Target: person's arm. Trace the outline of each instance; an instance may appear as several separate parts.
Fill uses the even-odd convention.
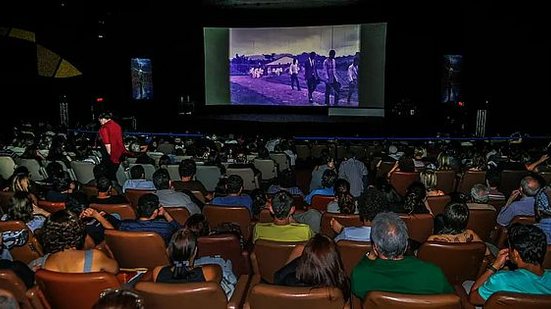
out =
[[[508,200],[505,205],[500,211],[497,217],[497,223],[502,226],[507,226],[513,218],[514,216],[514,210],[511,206],[511,205],[516,198],[520,195],[520,190],[516,190],[511,193],[511,194]]]
[[[537,167],[548,159],[549,159],[549,155],[548,154],[544,154],[536,161],[530,164],[526,164],[525,166],[528,171],[534,171]]]
[[[295,246],[291,252],[285,264],[287,264],[294,260],[295,259],[301,256],[303,252],[305,246],[303,244],[299,244]]]
[[[480,294],[479,290],[483,285],[490,277],[492,275],[502,268],[508,259],[509,248],[500,250],[496,259],[493,263],[489,265],[487,269],[475,282],[471,288],[470,292],[469,299],[471,303],[476,305],[480,305],[484,304],[486,300]]]
[[[106,219],[105,219],[101,213],[96,210],[92,208],[87,208],[81,213],[80,217],[83,218],[83,217],[88,218],[93,218],[97,220],[104,227],[102,228],[110,230],[114,229],[113,225]]]

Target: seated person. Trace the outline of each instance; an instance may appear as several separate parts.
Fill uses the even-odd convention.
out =
[[[226,191],[227,195],[223,197],[215,197],[210,203],[214,205],[229,206],[241,206],[246,207],[251,212],[252,201],[251,197],[245,194],[242,194],[243,188],[243,180],[240,176],[236,175],[230,175],[227,179],[226,187]]]
[[[354,197],[350,193],[350,184],[346,179],[339,178],[335,183],[334,189],[335,191],[335,200],[330,202],[327,206],[327,212],[332,213],[353,214],[357,214],[358,212],[356,205],[356,201]]]
[[[219,280],[216,275],[218,266],[210,265],[199,267],[195,267],[194,262],[197,252],[197,237],[191,230],[179,229],[172,237],[168,245],[167,250],[171,265],[159,266],[155,267],[153,271],[153,281],[161,283],[183,283],[198,282],[215,281]]]
[[[160,235],[165,240],[165,244],[169,242],[174,232],[178,230],[180,226],[164,208],[160,205],[158,197],[155,194],[149,193],[141,196],[138,201],[138,205],[136,210],[138,219],[136,220],[127,220],[121,221],[118,229],[122,231],[129,231],[154,232]]]
[[[335,242],[342,240],[365,241],[371,241],[370,235],[371,233],[371,223],[372,221],[378,213],[388,210],[388,204],[383,194],[379,191],[372,187],[370,187],[359,197],[358,204],[360,220],[363,222],[364,226],[358,227],[345,227],[337,221],[337,219],[333,218],[330,223],[334,232],[338,234],[335,238]]]
[[[53,178],[53,189],[48,191],[45,197],[46,201],[53,202],[65,202],[68,194],[72,193],[75,188],[75,184],[72,181],[68,173],[63,171],[60,176]]]
[[[540,190],[539,190],[535,197],[535,214],[537,225],[545,233],[548,244],[551,244],[551,192],[551,188],[548,186]]]
[[[95,197],[90,198],[90,204],[129,204],[126,198],[122,195],[116,195],[112,196],[111,193],[112,188],[110,180],[106,177],[101,176],[97,181],[97,185],[96,186],[99,194]]]
[[[20,261],[13,261],[11,256],[8,250],[10,248],[5,248],[3,239],[4,234],[0,232],[0,270],[12,270],[24,283],[27,289],[34,287],[34,272],[24,263]]]
[[[534,197],[541,186],[538,181],[533,177],[527,176],[521,180],[520,188],[518,190],[514,190],[511,194],[505,205],[501,209],[497,217],[497,223],[502,226],[508,226],[514,217],[519,215],[530,216],[535,216],[534,207]],[[520,196],[520,200],[516,199]]]
[[[315,189],[310,192],[305,198],[306,203],[311,206],[313,196],[316,195],[331,196],[335,196],[334,186],[337,179],[337,174],[334,170],[330,169],[326,169],[323,173],[321,184],[322,188]]]
[[[118,273],[119,268],[117,262],[106,255],[101,251],[96,249],[83,250],[85,238],[85,227],[76,214],[68,210],[60,210],[48,217],[44,225],[42,234],[43,248],[46,254],[42,257],[32,262],[33,269],[40,267],[52,271],[72,273],[83,273],[104,271],[114,274]]]
[[[495,211],[494,207],[488,204],[489,200],[489,190],[487,186],[483,184],[475,184],[471,189],[470,193],[471,197],[471,202],[467,203],[467,207],[471,210],[476,210],[474,209],[483,210],[491,210]]]
[[[190,159],[186,159],[181,161],[178,169],[181,181],[173,181],[172,184],[175,191],[181,191],[185,190],[193,192],[194,191],[199,191],[207,201],[211,200],[213,197],[211,193],[207,191],[204,185],[199,181],[193,179],[196,173],[197,168],[195,161]]]
[[[312,171],[311,174],[310,191],[314,191],[316,189],[322,188],[322,178],[325,170],[329,169],[336,170],[335,165],[334,159],[329,155],[328,149],[323,149],[321,153],[321,158],[314,158],[315,163],[316,165]]]
[[[426,190],[423,184],[419,182],[414,182],[408,187],[406,191],[406,196],[403,205],[394,211],[398,213],[413,214],[423,214],[432,213],[428,205],[426,198]]]
[[[142,165],[135,165],[130,168],[130,179],[126,180],[123,186],[123,192],[126,192],[127,189],[142,190],[148,190],[155,191],[156,189],[152,181],[145,179],[145,171]]]
[[[296,175],[291,169],[287,169],[280,172],[278,176],[278,184],[274,184],[269,187],[267,191],[268,194],[274,194],[280,190],[284,190],[295,196],[300,196],[304,197],[304,194],[297,185],[296,180]]]
[[[178,192],[172,189],[172,183],[170,179],[170,175],[166,169],[161,168],[154,172],[153,177],[153,182],[157,190],[154,194],[158,196],[160,204],[164,207],[183,207],[187,209],[191,215],[198,213],[201,213],[201,209],[193,202],[190,196],[182,192]]]
[[[426,195],[429,196],[441,196],[446,194],[443,191],[436,188],[437,184],[437,177],[435,171],[430,169],[428,169],[421,172],[420,175],[421,182],[425,185],[426,189]]]
[[[361,299],[370,291],[383,291],[396,293],[425,295],[430,294],[450,294],[455,292],[440,268],[433,264],[425,262],[411,256],[404,256],[408,245],[408,231],[405,223],[394,213],[379,213],[372,222],[371,237],[373,248],[354,268],[351,276],[352,288],[352,293]]]
[[[1,221],[21,221],[25,223],[29,229],[34,233],[38,229],[42,228],[43,225],[46,220],[46,216],[38,214],[37,215],[33,214],[33,204],[29,192],[20,191],[15,193],[10,199],[8,203],[8,209],[7,214],[1,217]]]
[[[494,263],[489,265],[487,270],[478,278],[471,288],[469,297],[472,304],[481,305],[485,303],[491,295],[497,292],[508,292],[528,294],[551,295],[551,270],[544,270],[543,263],[547,249],[546,237],[540,228],[533,225],[524,225],[516,223],[509,227],[509,248],[501,249]],[[507,271],[503,268],[509,263],[512,264]]]
[[[313,236],[313,232],[307,224],[293,223],[291,216],[296,209],[292,206],[293,198],[287,191],[280,191],[275,194],[269,207],[270,211],[274,217],[274,221],[270,223],[258,223],[255,225],[253,237],[253,242],[259,239],[263,239],[275,241],[305,241],[309,239]]]
[[[489,200],[492,201],[501,201],[505,200],[505,196],[502,192],[498,190],[498,186],[500,185],[501,181],[501,177],[500,172],[495,170],[496,169],[490,169],[486,171],[486,185],[488,186],[489,190]]]
[[[335,244],[328,236],[317,234],[304,245],[297,245],[291,254],[289,261],[286,265],[274,274],[274,284],[288,286],[306,286],[315,288],[326,287],[335,287],[340,289],[344,297],[345,302],[349,300],[350,296],[350,283],[345,272]]]
[[[269,199],[266,193],[261,189],[255,189],[251,192],[250,196],[252,201],[251,208],[252,214],[254,218],[258,219],[258,217],[263,209],[267,209],[267,204],[269,201]]]

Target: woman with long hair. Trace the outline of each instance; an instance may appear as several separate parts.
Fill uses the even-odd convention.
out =
[[[13,193],[15,194],[10,198],[8,206],[7,215],[2,216],[1,220],[4,221],[12,220],[15,221],[21,221],[25,223],[32,232],[42,227],[46,220],[46,216],[39,214],[33,214],[33,203],[31,199],[30,193],[22,191]]]

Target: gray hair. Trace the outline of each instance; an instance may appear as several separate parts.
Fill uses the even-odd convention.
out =
[[[395,258],[404,254],[408,245],[408,232],[406,224],[400,218],[397,214],[390,212],[383,212],[385,213],[380,213],[372,220],[371,236],[371,240],[376,247],[378,252],[388,258]]]
[[[11,309],[16,309],[20,308],[18,303],[14,296],[10,293],[5,295],[0,295],[0,308]]]
[[[535,196],[538,191],[540,187],[539,183],[534,177],[530,176],[525,176],[521,181],[521,186],[523,194],[530,197],[531,196]]]
[[[488,203],[490,198],[489,197],[489,190],[487,186],[483,184],[475,184],[472,188],[470,192],[472,198],[475,203]]]

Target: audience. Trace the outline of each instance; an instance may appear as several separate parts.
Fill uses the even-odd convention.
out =
[[[102,176],[97,181],[96,188],[97,186],[98,196],[90,198],[90,204],[127,204],[129,203],[126,198],[122,195],[111,195],[112,187],[111,180],[106,177]]]
[[[46,220],[46,216],[39,214],[33,214],[33,204],[29,193],[22,191],[20,192],[16,192],[10,199],[8,205],[8,209],[7,214],[1,217],[1,221],[20,221],[24,222],[31,231],[34,232],[38,229],[42,228],[43,225]]]
[[[500,211],[497,217],[497,223],[502,226],[508,226],[514,217],[519,215],[530,216],[535,216],[534,207],[535,202],[534,197],[541,186],[538,181],[533,177],[527,176],[521,180],[520,188],[512,192],[505,205]],[[516,199],[520,196],[520,200]]]
[[[307,204],[311,205],[313,196],[315,195],[330,196],[334,196],[335,194],[334,189],[334,185],[337,179],[337,174],[334,170],[330,169],[326,169],[323,173],[321,184],[322,188],[315,189],[310,192],[305,198]]]
[[[250,212],[252,205],[252,201],[251,197],[245,194],[242,194],[243,188],[243,180],[240,176],[236,175],[230,175],[227,179],[226,187],[226,191],[227,195],[223,197],[215,197],[210,203],[214,205],[225,206],[241,206],[246,207]]]
[[[213,198],[212,194],[208,192],[204,185],[199,181],[193,179],[195,175],[197,170],[195,161],[190,159],[186,159],[181,161],[178,169],[180,177],[180,181],[173,181],[172,184],[175,191],[181,191],[186,190],[191,192],[196,191],[200,192],[206,200],[210,200]]]
[[[356,201],[354,197],[350,194],[350,185],[348,181],[344,179],[340,178],[335,183],[334,189],[335,191],[335,200],[330,202],[327,206],[327,212],[332,213],[353,214],[357,214],[358,212],[356,205]]]
[[[169,172],[165,169],[161,168],[154,172],[153,177],[153,182],[157,190],[154,194],[158,196],[160,204],[164,207],[183,207],[187,209],[191,215],[201,213],[201,209],[196,205],[188,195],[182,192],[177,192],[171,188],[171,182]]]
[[[126,192],[127,189],[142,190],[149,190],[154,191],[156,190],[155,186],[152,181],[146,180],[145,175],[145,171],[142,165],[135,165],[130,168],[130,179],[126,180],[123,186],[123,192]]]

